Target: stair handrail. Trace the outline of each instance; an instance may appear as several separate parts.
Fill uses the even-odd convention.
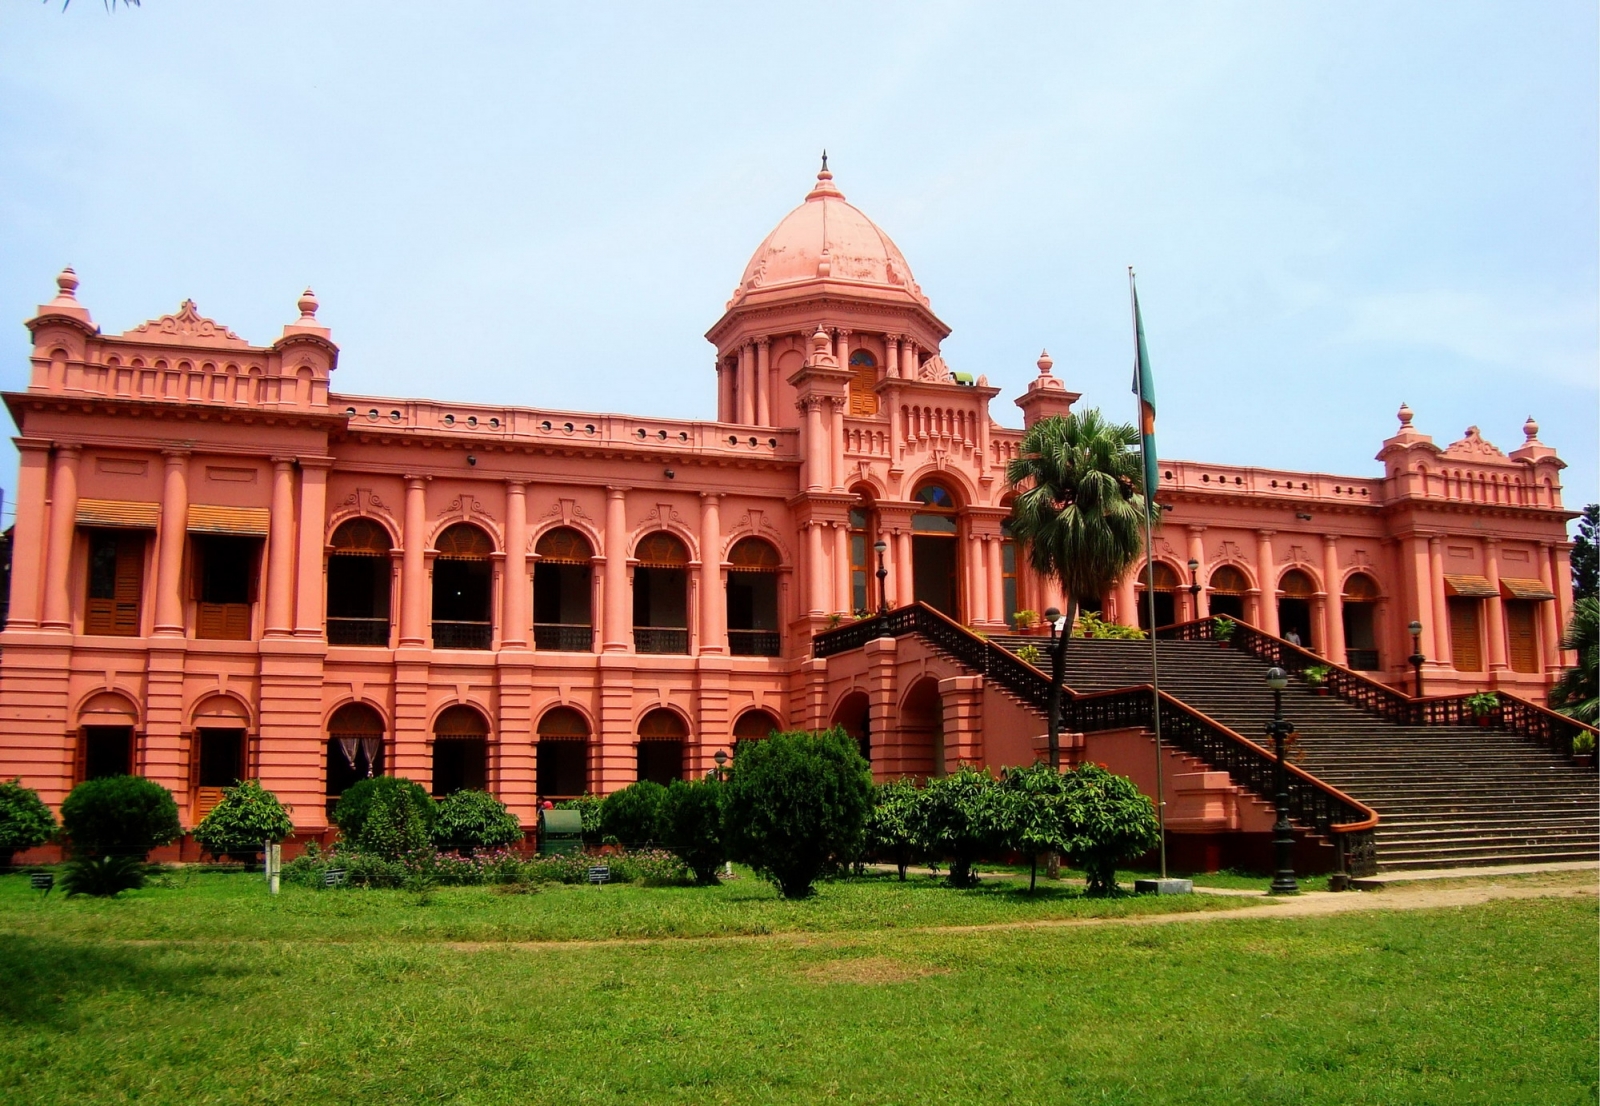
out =
[[[971,670],[991,678],[1043,714],[1048,712],[1050,682],[1047,674],[921,601],[823,632],[813,637],[813,655],[821,658],[861,648],[876,638],[917,634]],[[1267,749],[1165,692],[1160,692],[1162,732],[1179,748],[1229,775],[1235,782],[1270,800],[1277,757]],[[1292,764],[1285,764],[1290,817],[1331,837],[1352,873],[1369,874],[1375,868],[1377,811]],[[1081,695],[1063,686],[1063,724],[1069,731],[1084,732],[1127,726],[1152,727],[1152,685],[1145,684]]]
[[[1230,639],[1260,658],[1296,674],[1316,665],[1329,670],[1324,682],[1335,694],[1398,724],[1430,726],[1474,725],[1478,718],[1467,705],[1472,694],[1417,697],[1325,658],[1232,616],[1227,616],[1235,627]],[[1572,738],[1581,732],[1597,733],[1596,728],[1539,705],[1503,689],[1495,689],[1501,707],[1491,716],[1490,727],[1536,740],[1560,755],[1572,756]],[[1215,640],[1216,615],[1158,628],[1155,635],[1161,640]]]

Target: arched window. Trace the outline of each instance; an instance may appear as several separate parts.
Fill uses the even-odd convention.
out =
[[[440,797],[462,790],[485,790],[487,785],[487,750],[489,727],[482,714],[470,706],[456,705],[448,708],[438,716],[434,728],[433,767],[433,795]]]
[[[493,542],[483,530],[473,525],[462,523],[450,526],[437,538],[437,554],[433,567],[433,643],[435,648],[488,650],[492,643],[492,614],[491,607]]]
[[[1346,662],[1351,668],[1364,671],[1382,671],[1375,624],[1375,608],[1381,593],[1377,582],[1366,573],[1354,573],[1346,580],[1343,593],[1342,616],[1347,658]]]
[[[782,729],[781,723],[772,713],[764,709],[752,709],[739,716],[733,728],[732,735],[736,743],[743,740],[761,740]]]
[[[1171,625],[1176,621],[1177,593],[1181,585],[1176,572],[1167,563],[1156,561],[1150,568],[1154,586],[1155,626]],[[1141,628],[1150,630],[1150,600],[1145,596],[1146,574],[1141,570],[1136,588],[1138,592],[1138,619]]]
[[[537,728],[539,739],[536,758],[537,790],[540,799],[556,799],[577,797],[587,792],[587,770],[590,729],[584,716],[574,708],[557,706],[546,711],[539,721]]]
[[[1244,619],[1245,597],[1250,589],[1249,581],[1237,567],[1223,564],[1212,572],[1209,584],[1210,593],[1209,607],[1212,615]]]
[[[835,710],[830,726],[841,727],[857,742],[861,755],[869,764],[873,763],[873,749],[870,731],[870,701],[867,693],[858,691],[846,695]]]
[[[877,363],[873,354],[866,350],[862,349],[849,354],[850,381],[848,387],[848,413],[853,416],[872,416],[878,413],[879,406],[875,389],[877,382]]]
[[[1306,573],[1297,569],[1291,569],[1280,578],[1279,589],[1282,594],[1278,601],[1279,633],[1286,638],[1293,632],[1302,646],[1309,649],[1314,648],[1311,600],[1317,590],[1315,584]]]
[[[371,519],[356,518],[344,522],[333,534],[327,569],[327,636],[331,645],[386,646],[390,643],[391,555],[392,544],[385,528]]]
[[[329,719],[326,758],[325,797],[327,812],[330,816],[339,796],[358,780],[382,774],[385,768],[384,745],[385,726],[382,717],[371,707],[357,702],[341,706]]]
[[[913,589],[915,598],[954,618],[959,618],[960,590],[960,556],[956,500],[945,487],[935,482],[920,486],[913,497],[917,505],[912,517]]]
[[[658,531],[645,536],[638,544],[635,555],[638,563],[634,576],[633,602],[635,647],[637,652],[655,654],[688,654],[689,648],[687,594],[687,550],[681,541],[670,533]]]
[[[583,535],[572,528],[558,527],[541,536],[535,547],[537,561],[534,570],[534,629],[536,649],[575,652],[591,652],[593,647],[592,606],[592,549]]]
[[[726,588],[727,620],[731,654],[745,656],[779,656],[782,649],[778,620],[778,571],[780,559],[775,547],[762,539],[750,537],[737,542],[729,554],[729,570]]]
[[[660,708],[648,712],[641,720],[638,730],[638,779],[647,780],[666,785],[674,780],[683,778],[684,764],[684,744],[688,734],[688,729],[680,716],[671,710]]]

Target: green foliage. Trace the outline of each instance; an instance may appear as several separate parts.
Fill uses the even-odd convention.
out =
[[[1085,764],[1063,776],[1064,794],[1065,853],[1086,875],[1089,895],[1111,895],[1117,890],[1116,867],[1119,862],[1140,856],[1160,844],[1159,825],[1152,802],[1126,777],[1118,776],[1094,764]]]
[[[666,796],[666,788],[654,782],[641,780],[607,796],[601,807],[600,824],[602,839],[631,848],[651,845],[662,839],[660,816],[662,806]]]
[[[1549,700],[1553,708],[1577,721],[1594,726],[1600,719],[1600,599],[1588,595],[1575,600],[1569,621],[1561,643],[1561,648],[1576,651],[1578,664],[1564,671],[1552,689]]]
[[[1025,663],[1037,667],[1042,659],[1042,654],[1038,647],[1030,643],[1026,643],[1016,649],[1016,656]]]
[[[436,805],[426,790],[414,782],[401,777],[379,776],[360,781],[346,790],[336,804],[333,817],[343,840],[350,848],[373,852],[381,856],[394,857],[404,852],[427,846],[436,813]]]
[[[905,881],[908,867],[916,858],[920,848],[917,809],[921,793],[911,780],[900,778],[874,787],[874,803],[866,825],[866,849],[869,854],[890,861],[896,865],[900,881]]]
[[[122,891],[138,889],[143,886],[146,866],[143,856],[107,854],[95,856],[76,857],[64,866],[61,885],[68,897],[87,895],[95,897],[113,897]]]
[[[1114,622],[1107,622],[1098,613],[1091,611],[1084,611],[1079,616],[1074,626],[1072,636],[1081,638],[1125,640],[1143,640],[1147,637],[1146,632],[1136,626],[1129,626]]]
[[[1031,859],[1030,890],[1034,888],[1038,860],[1049,854],[1067,852],[1069,827],[1065,824],[1067,784],[1059,771],[1043,763],[1036,763],[1030,766],[1007,770],[1000,783],[1000,812],[1005,846]]]
[[[1581,755],[1594,754],[1597,744],[1596,735],[1588,731],[1581,731],[1574,735],[1572,742],[1572,753]]]
[[[1224,642],[1231,640],[1237,630],[1237,624],[1233,619],[1225,615],[1218,615],[1213,618],[1213,635],[1216,640]]]
[[[554,805],[556,809],[575,810],[579,812],[582,822],[582,837],[586,845],[600,845],[602,836],[601,825],[601,816],[604,800],[600,795],[585,794],[576,798],[558,801]]]
[[[456,850],[469,855],[480,849],[492,849],[512,845],[523,840],[524,835],[520,824],[503,803],[485,791],[475,790],[462,790],[453,793],[437,803],[437,809],[431,832],[433,842],[439,849]]]
[[[1302,671],[1302,675],[1308,685],[1317,686],[1325,683],[1332,670],[1331,666],[1321,665],[1308,666]]]
[[[591,866],[607,865],[612,883],[681,884],[685,879],[684,865],[678,858],[659,850],[620,853],[601,857],[584,853],[565,854],[524,859],[511,851],[496,850],[465,856],[422,849],[392,860],[367,852],[340,849],[326,853],[312,845],[305,853],[284,865],[284,881],[316,890],[328,890],[325,878],[330,870],[344,871],[343,888],[408,890],[425,899],[436,886],[528,886],[553,883],[584,884]]]
[[[10,867],[14,852],[44,844],[54,836],[57,826],[55,817],[35,791],[23,785],[18,777],[8,782],[0,781],[0,868]]]
[[[814,733],[794,732],[775,734],[762,741],[739,743],[725,800],[725,838],[731,857],[748,864],[777,886],[786,899],[808,897],[814,882],[829,869],[849,862],[860,854],[872,800],[871,769],[861,757],[856,742],[842,728]]]
[[[217,858],[226,855],[250,864],[266,841],[280,841],[293,833],[293,822],[275,795],[263,788],[258,780],[247,780],[235,786],[224,789],[223,797],[194,830],[194,837],[201,846]]]
[[[916,810],[918,837],[925,851],[949,859],[949,883],[955,887],[971,887],[977,882],[973,867],[978,859],[1006,847],[1005,804],[994,779],[987,770],[963,765],[956,773],[930,780],[922,790]]]
[[[659,813],[659,825],[665,846],[692,871],[700,884],[718,883],[718,870],[727,859],[723,838],[723,807],[726,785],[713,778],[689,782],[676,780],[668,787]]]
[[[1014,628],[1019,631],[1027,630],[1037,621],[1038,615],[1036,611],[1029,609],[1018,609],[1012,616]]]
[[[1578,523],[1578,532],[1573,541],[1570,556],[1572,583],[1575,599],[1587,598],[1593,600],[1600,599],[1600,504],[1585,505]]]
[[[1499,695],[1493,691],[1486,691],[1473,694],[1467,697],[1466,706],[1475,718],[1482,718],[1491,715],[1499,706]]]
[[[175,800],[165,788],[146,778],[133,776],[112,776],[86,781],[76,786],[63,802],[61,810],[62,824],[75,856],[81,858],[112,856],[137,857],[142,861],[152,848],[174,841],[182,833]]]

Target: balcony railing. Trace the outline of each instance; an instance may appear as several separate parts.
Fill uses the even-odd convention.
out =
[[[1347,648],[1348,667],[1353,670],[1367,672],[1382,672],[1379,650],[1375,649],[1365,649]]]
[[[730,654],[737,656],[757,656],[776,657],[781,655],[781,635],[779,631],[766,630],[729,629]]]
[[[536,624],[534,626],[535,649],[547,651],[578,652],[593,652],[593,627],[587,624]]]
[[[327,634],[330,645],[361,646],[388,646],[390,637],[390,620],[386,618],[351,618],[330,616],[327,620]]]
[[[634,626],[635,651],[642,654],[687,654],[689,650],[689,637],[687,628],[667,628]]]
[[[437,649],[456,649],[489,650],[492,643],[492,623],[485,621],[434,621],[432,625],[433,633],[433,646]]]

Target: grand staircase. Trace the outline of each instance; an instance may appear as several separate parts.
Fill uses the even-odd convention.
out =
[[[1379,869],[1391,871],[1484,865],[1600,859],[1600,789],[1595,772],[1575,767],[1569,757],[1528,734],[1468,724],[1421,724],[1385,717],[1384,710],[1333,693],[1318,695],[1297,675],[1283,694],[1283,713],[1296,726],[1295,761],[1302,769],[1379,812],[1375,844]],[[1239,734],[1266,745],[1265,724],[1272,716],[1272,695],[1265,682],[1273,660],[1284,660],[1291,647],[1279,642],[1269,660],[1257,654],[1275,639],[1250,629],[1242,642],[1226,644],[1213,640],[1164,640],[1159,643],[1160,687],[1178,700]],[[1149,683],[1152,675],[1149,641],[1073,639],[1066,654],[1065,684],[1079,694]],[[989,641],[1013,652],[1025,643],[1045,651],[1041,638],[996,636]],[[1378,705],[1396,714],[1395,692]],[[1362,683],[1359,689],[1370,701],[1373,689]],[[1048,670],[1047,654],[1037,667]]]

